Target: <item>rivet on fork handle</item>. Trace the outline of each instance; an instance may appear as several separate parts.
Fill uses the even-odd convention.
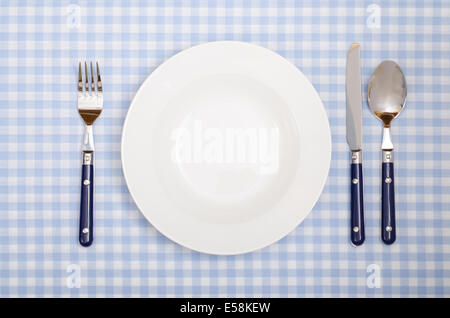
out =
[[[82,182],[81,187],[80,214],[80,222],[79,241],[81,245],[86,247],[91,245],[93,241],[93,198],[94,190],[93,188],[94,184],[93,157],[93,153],[83,153],[82,177],[81,178]]]
[[[94,203],[94,173],[93,156],[94,152],[93,129],[93,124],[101,113],[103,106],[103,92],[98,62],[96,65],[96,77],[94,74],[94,70],[92,62],[90,64],[90,77],[88,73],[88,64],[84,62],[84,82],[83,77],[82,65],[80,61],[78,76],[78,111],[85,124],[85,129],[82,147],[83,154],[82,161],[81,189],[80,208],[79,241],[81,245],[87,247],[93,243]]]

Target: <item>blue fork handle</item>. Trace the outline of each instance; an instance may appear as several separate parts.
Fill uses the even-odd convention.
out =
[[[394,166],[392,161],[392,155],[393,154],[389,153],[389,162],[383,162],[382,166],[382,225],[381,232],[382,240],[385,244],[389,245],[393,243],[396,239],[396,232],[395,209],[395,204],[394,181]],[[387,154],[384,151],[383,155],[384,161]]]
[[[357,246],[362,245],[365,239],[364,214],[363,187],[362,163],[352,163],[351,166],[351,242]]]
[[[79,241],[82,246],[86,247],[90,246],[93,242],[93,214],[94,174],[93,176],[94,170],[93,161],[92,159],[93,153],[84,153],[83,156],[82,174],[81,183],[80,216],[79,237]]]

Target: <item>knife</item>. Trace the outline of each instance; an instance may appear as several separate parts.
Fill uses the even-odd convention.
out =
[[[357,246],[362,245],[365,239],[364,218],[363,187],[362,160],[362,101],[361,84],[360,61],[360,47],[359,43],[353,43],[348,52],[346,70],[346,126],[347,140],[351,153],[351,242]]]

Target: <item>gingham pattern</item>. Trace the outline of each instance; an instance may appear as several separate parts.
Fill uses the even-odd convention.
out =
[[[2,1],[0,5],[0,181],[0,296],[52,297],[67,296],[201,296],[310,297],[450,296],[450,26],[450,1],[255,1],[78,1]],[[312,213],[295,231],[279,242],[257,252],[239,256],[220,257],[201,254],[180,247],[159,234],[142,216],[131,199],[122,175],[120,159],[121,128],[131,100],[141,83],[158,65],[173,54],[193,45],[216,40],[237,40],[251,42],[274,50],[295,64],[310,79],[322,98],[329,117],[333,142],[332,164],[327,184]],[[392,128],[396,150],[396,179],[398,227],[398,241],[392,246],[382,245],[380,238],[380,124],[364,106],[364,170],[367,243],[356,249],[349,244],[349,155],[345,137],[345,67],[347,51],[352,41],[361,42],[363,80],[366,85],[372,70],[384,59],[394,59],[401,65],[407,78],[409,95],[405,109]],[[85,59],[99,60],[103,72],[105,99],[103,114],[95,125],[96,163],[95,244],[87,249],[77,244],[82,126],[76,107],[77,62]],[[371,263],[380,266],[381,288],[369,288],[367,268]],[[71,265],[80,267],[80,288],[69,288],[66,280],[74,275]],[[380,28],[373,28],[369,16],[381,9]]]

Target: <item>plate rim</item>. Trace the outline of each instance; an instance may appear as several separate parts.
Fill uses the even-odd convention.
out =
[[[197,252],[214,255],[238,255],[256,251],[269,246],[277,242],[291,233],[297,228],[312,211],[319,200],[327,182],[331,165],[332,143],[331,131],[328,116],[323,102],[314,86],[298,67],[286,58],[274,51],[262,46],[251,43],[239,41],[215,41],[211,42],[207,42],[191,46],[180,51],[172,55],[157,66],[145,79],[139,86],[128,107],[122,127],[120,152],[121,150],[121,163],[122,171],[128,191],[134,203],[139,211],[150,224],[161,234],[175,243],[183,247]],[[167,233],[165,229],[161,230],[143,210],[130,189],[130,182],[127,176],[124,157],[124,148],[126,129],[130,117],[129,115],[144,86],[149,81],[158,74],[163,65],[170,62],[174,58],[194,49],[199,49],[203,47],[214,46],[219,45],[246,46],[267,51],[283,60],[289,64],[291,68],[295,69],[296,73],[308,83],[317,99],[320,103],[320,111],[324,120],[323,122],[327,129],[326,133],[327,139],[327,163],[326,172],[320,187],[320,191],[317,191],[317,197],[312,204],[311,209],[294,224],[289,231],[281,233],[269,243],[258,244],[258,246],[240,249],[238,252],[223,252],[214,249],[194,247],[184,243],[178,239],[174,238],[171,233]],[[300,125],[295,117],[296,125]]]

